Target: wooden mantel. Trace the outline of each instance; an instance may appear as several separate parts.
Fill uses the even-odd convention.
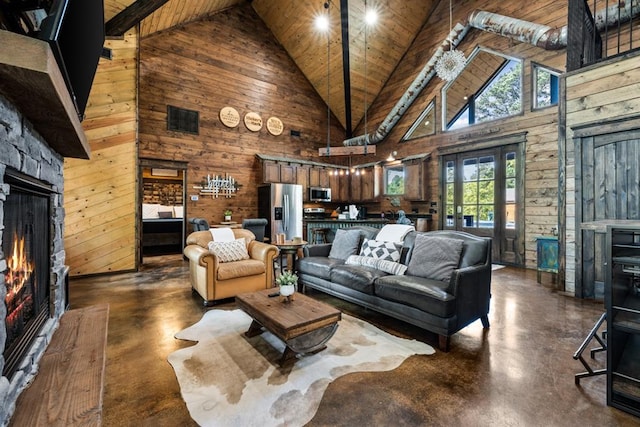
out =
[[[9,99],[55,151],[65,157],[89,159],[90,147],[61,73],[48,42],[2,30],[0,30],[0,89],[0,93]]]

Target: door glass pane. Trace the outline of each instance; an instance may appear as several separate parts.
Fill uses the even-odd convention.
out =
[[[449,205],[453,206],[454,202],[454,183],[450,183],[446,185],[446,196],[445,201],[446,199],[446,204]]]
[[[463,205],[477,204],[478,200],[478,182],[465,182],[463,185]]]
[[[448,161],[446,164],[446,182],[451,183],[449,182],[454,182],[455,178],[455,165],[453,161]]]
[[[478,161],[477,157],[472,159],[465,159],[463,162],[463,169],[464,181],[476,181],[478,178]]]
[[[476,222],[478,217],[478,208],[476,204],[471,206],[463,206],[463,227],[475,227],[477,226]]]
[[[516,178],[517,173],[516,164],[516,152],[509,152],[505,154],[505,227],[508,229],[516,229],[516,224]]]
[[[487,156],[479,158],[480,179],[495,179],[495,165],[494,156]]]

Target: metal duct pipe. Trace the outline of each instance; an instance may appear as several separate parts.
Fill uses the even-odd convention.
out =
[[[559,29],[555,29],[548,26],[534,23],[490,12],[475,10],[469,16],[469,25],[474,28],[507,37],[517,41],[528,43],[547,50],[558,50],[566,47],[567,43],[567,27],[565,26]]]
[[[458,23],[429,60],[404,94],[379,126],[375,132],[352,138],[343,141],[344,146],[376,144],[382,141],[390,132],[435,74],[434,68],[436,63],[448,45],[451,37],[453,47],[457,47],[471,27],[508,37],[521,42],[529,43],[547,50],[557,50],[567,47],[567,26],[555,28],[493,13],[479,10],[475,10],[469,15],[466,26]],[[595,22],[599,32],[611,26],[628,21],[640,15],[639,1],[622,1],[599,11],[595,15]]]
[[[403,95],[380,125],[375,132],[348,139],[342,142],[344,146],[348,146],[376,144],[383,140],[397,123],[435,74],[435,65],[444,52],[444,48],[448,47],[451,39],[451,46],[454,48],[460,43],[470,28],[468,25],[464,26],[459,23],[451,30],[448,36],[441,44]]]

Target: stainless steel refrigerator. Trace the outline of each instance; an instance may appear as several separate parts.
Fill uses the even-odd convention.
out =
[[[293,184],[269,184],[258,187],[258,216],[262,218],[266,218],[268,222],[265,232],[265,236],[269,238],[272,243],[277,239],[274,237],[280,233],[284,233],[287,240],[291,240],[295,237],[302,237],[304,240],[303,231],[303,193],[301,185]]]

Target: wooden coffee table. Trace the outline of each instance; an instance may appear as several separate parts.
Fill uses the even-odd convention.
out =
[[[280,360],[281,367],[294,358],[296,354],[313,353],[321,351],[326,348],[326,344],[335,332],[341,319],[341,313],[338,309],[299,293],[295,293],[295,299],[290,302],[282,302],[279,296],[272,297],[268,295],[277,294],[279,288],[272,288],[255,292],[236,295],[236,304],[254,320],[245,335],[251,337],[261,334],[265,329],[272,333],[284,342],[286,347]]]

